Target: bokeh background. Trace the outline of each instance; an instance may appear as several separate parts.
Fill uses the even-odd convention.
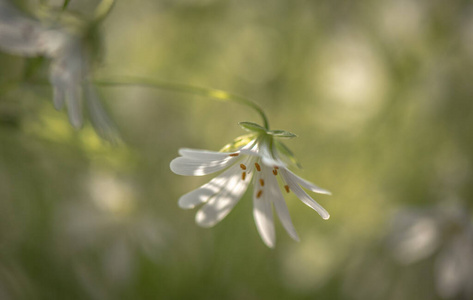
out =
[[[51,86],[43,84],[48,78],[48,59],[30,58],[0,52],[0,299],[473,299],[473,228],[472,221],[473,173],[473,5],[472,1],[412,0],[333,1],[273,0],[119,0],[100,28],[104,49],[92,75],[97,78],[133,75],[220,89],[249,97],[265,109],[273,129],[285,129],[300,136],[287,142],[304,167],[297,174],[331,191],[334,196],[313,195],[332,215],[326,222],[291,194],[286,199],[301,242],[294,242],[277,223],[277,246],[272,250],[263,245],[253,223],[251,193],[247,193],[230,214],[212,230],[195,226],[194,211],[183,211],[176,205],[179,197],[210,179],[175,176],[168,167],[180,147],[217,150],[241,134],[240,121],[260,122],[257,114],[245,107],[197,96],[134,86],[98,86],[102,100],[125,142],[117,147],[101,140],[88,122],[79,132],[69,124],[66,112],[53,110]],[[89,16],[100,1],[91,0],[71,1],[67,11]],[[61,8],[62,1],[15,1],[18,6],[33,16],[40,3]]]

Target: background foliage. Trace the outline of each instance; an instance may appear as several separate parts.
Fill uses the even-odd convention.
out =
[[[135,75],[222,89],[252,98],[265,109],[273,129],[285,129],[300,137],[287,142],[304,167],[298,174],[332,192],[333,197],[315,196],[333,216],[326,222],[291,195],[286,199],[302,242],[293,242],[279,224],[276,250],[268,249],[260,240],[252,218],[249,192],[229,215],[213,229],[201,229],[194,224],[194,211],[181,211],[176,204],[180,195],[206,182],[207,178],[184,178],[170,172],[169,164],[181,146],[217,150],[242,133],[237,121],[258,121],[258,116],[246,108],[200,97],[137,87],[98,87],[103,100],[120,131],[125,144],[114,148],[98,138],[88,123],[78,132],[69,125],[66,113],[54,111],[50,86],[36,83],[48,77],[48,62],[39,58],[25,58],[0,52],[0,299],[435,299],[439,298],[467,299],[472,290],[449,293],[438,279],[438,254],[463,227],[471,228],[473,141],[471,132],[473,104],[473,6],[470,1],[410,0],[357,1],[225,0],[119,1],[101,27],[104,49],[101,62],[94,68],[94,76]],[[418,260],[396,259],[404,244],[393,244],[402,227],[396,227],[396,216],[410,214],[425,216],[438,209],[440,216],[453,208],[464,213],[465,223],[444,232],[435,245],[424,246],[431,253]],[[71,1],[68,10],[88,15],[98,1]],[[34,13],[39,1],[17,1],[23,9]],[[420,237],[427,237],[433,227],[420,227]],[[61,7],[61,1],[49,1],[50,5]],[[467,235],[459,240],[469,242]],[[422,249],[421,241],[413,243]]]

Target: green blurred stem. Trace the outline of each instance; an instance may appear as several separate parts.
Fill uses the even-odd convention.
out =
[[[172,91],[192,94],[212,98],[217,100],[235,102],[249,107],[255,110],[261,117],[265,128],[269,131],[269,122],[262,108],[247,98],[220,90],[202,87],[176,83],[165,82],[153,79],[137,77],[129,77],[128,76],[114,79],[102,80],[94,80],[94,83],[104,86],[111,86],[132,85],[149,87]]]
[[[106,18],[111,11],[115,3],[115,0],[102,0],[98,6],[97,7],[94,13],[94,22],[98,23],[102,21],[105,17]]]
[[[66,10],[71,0],[65,0],[63,5],[62,10]]]

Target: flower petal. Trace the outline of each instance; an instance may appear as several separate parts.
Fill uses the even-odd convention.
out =
[[[186,209],[191,209],[200,204],[206,202],[213,196],[222,190],[227,184],[230,178],[236,174],[240,174],[240,167],[236,165],[231,167],[227,170],[207,183],[203,185],[199,188],[188,193],[180,197],[178,203],[181,208]]]
[[[108,116],[104,108],[101,103],[97,92],[94,86],[89,82],[83,84],[86,95],[85,100],[87,104],[88,109],[91,122],[98,135],[113,144],[117,144],[121,139],[117,129],[114,124]]]
[[[71,86],[66,90],[66,101],[70,123],[76,128],[81,128],[83,120],[82,117],[82,93],[80,83],[79,81]]]
[[[287,232],[294,240],[299,241],[298,235],[293,225],[286,203],[279,187],[278,181],[275,176],[272,176],[272,173],[268,171],[269,175],[266,176],[266,181],[268,196],[272,201],[274,205],[277,214],[283,226]]]
[[[273,153],[269,147],[266,143],[262,143],[259,148],[259,155],[262,159],[263,164],[264,164],[270,167],[278,166],[279,167],[285,167],[285,164],[281,161],[274,157]]]
[[[246,190],[250,181],[249,175],[243,181],[239,173],[234,172],[229,178],[227,182],[220,192],[212,197],[196,214],[196,223],[203,227],[212,227],[226,216],[240,199]]]
[[[180,149],[179,150],[179,154],[183,157],[198,160],[220,160],[228,157],[232,155],[234,155],[238,156],[238,152],[220,152],[204,150],[182,148]]]
[[[328,212],[319,204],[310,197],[296,182],[294,178],[294,177],[289,175],[288,170],[284,169],[280,169],[281,173],[284,179],[296,196],[304,203],[319,213],[320,216],[325,220],[329,219],[330,216]]]
[[[256,225],[259,233],[262,239],[267,246],[271,248],[275,247],[275,233],[273,217],[273,213],[271,204],[270,195],[267,189],[263,190],[259,183],[260,179],[262,179],[261,172],[257,172],[255,176],[255,180],[253,196],[253,214]],[[262,171],[265,173],[268,173],[266,171]]]
[[[72,39],[64,46],[60,48],[63,49],[54,56],[50,66],[50,80],[54,87],[65,91],[65,101],[67,106],[70,123],[77,128],[81,127],[83,122],[82,115],[82,85],[84,77],[87,72],[86,67],[86,62],[79,41]]]
[[[222,159],[218,160],[199,160],[191,158],[183,157],[178,157],[171,161],[170,166],[171,170],[175,173],[179,175],[190,176],[201,176],[211,174],[221,170],[225,168],[234,162],[235,158],[227,156]]]
[[[286,165],[281,161],[275,159],[271,157],[263,156],[262,159],[263,164],[264,164],[269,167],[276,167],[274,166],[281,167],[286,167]]]
[[[65,92],[64,88],[56,85],[55,87],[53,84],[53,103],[56,110],[60,110],[63,108],[65,99]]]
[[[292,172],[290,170],[286,169],[287,173],[287,175],[291,177],[296,183],[309,190],[316,193],[322,194],[331,195],[331,192],[327,190],[323,189],[308,181],[298,176]]]
[[[465,291],[471,288],[471,275],[473,272],[473,267],[471,262],[473,247],[472,240],[464,234],[462,234],[452,239],[441,252],[436,259],[435,264],[436,289],[441,297],[445,299],[449,299],[456,298],[461,299],[462,291],[465,296],[466,295]]]
[[[13,54],[21,55],[34,56],[42,54],[43,47],[40,42],[40,38],[44,30],[39,22],[23,14],[7,1],[1,0],[0,3],[0,48]]]

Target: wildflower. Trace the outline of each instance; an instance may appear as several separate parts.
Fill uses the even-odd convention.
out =
[[[85,201],[66,201],[58,206],[55,219],[56,241],[62,245],[57,250],[60,255],[65,256],[71,261],[75,272],[88,279],[94,278],[90,284],[98,289],[102,285],[122,286],[131,283],[139,262],[137,258],[142,257],[157,262],[162,259],[162,254],[168,239],[170,232],[167,225],[149,210],[143,210],[133,184],[128,180],[107,172],[94,170],[88,175],[84,185],[88,194]],[[96,254],[96,259],[91,265],[90,256]],[[102,278],[96,274],[103,274],[106,283],[102,282]]]
[[[115,141],[118,137],[112,124],[105,112],[100,102],[94,87],[88,79],[92,57],[97,51],[96,24],[88,24],[85,20],[71,18],[62,18],[67,20],[60,23],[55,19],[41,22],[23,14],[15,8],[6,0],[0,0],[0,49],[15,55],[31,57],[38,56],[44,56],[51,59],[49,80],[53,87],[53,102],[56,109],[61,110],[65,103],[67,107],[70,123],[76,128],[80,128],[83,123],[83,98],[85,98],[85,105],[88,109],[91,121],[97,132],[100,136],[111,141]]]
[[[441,298],[449,299],[454,298],[469,299],[473,298],[473,289],[471,285],[471,279],[473,275],[473,225],[471,217],[463,207],[455,205],[438,205],[424,209],[404,209],[397,214],[394,220],[392,228],[388,235],[389,246],[394,257],[400,262],[407,265],[413,264],[419,261],[430,259],[434,262],[433,275],[437,292]]]
[[[293,192],[304,203],[316,211],[324,219],[329,219],[329,213],[306,193],[303,188],[322,194],[329,194],[331,193],[297,176],[287,168],[286,161],[294,161],[292,153],[280,142],[275,137],[292,138],[294,134],[280,130],[270,131],[254,123],[244,122],[239,124],[245,129],[252,132],[251,134],[238,138],[219,152],[201,150],[185,149],[179,149],[180,157],[173,160],[170,165],[172,171],[178,175],[193,176],[200,176],[214,173],[222,170],[226,170],[201,187],[182,196],[179,200],[179,207],[186,209],[190,209],[200,204],[204,204],[196,215],[196,223],[204,228],[213,226],[224,218],[236,204],[245,192],[253,176],[253,214],[258,231],[262,239],[267,246],[272,248],[275,244],[275,234],[272,209],[273,205],[284,228],[294,240],[300,241],[292,223],[280,186],[279,180],[285,193]]]

